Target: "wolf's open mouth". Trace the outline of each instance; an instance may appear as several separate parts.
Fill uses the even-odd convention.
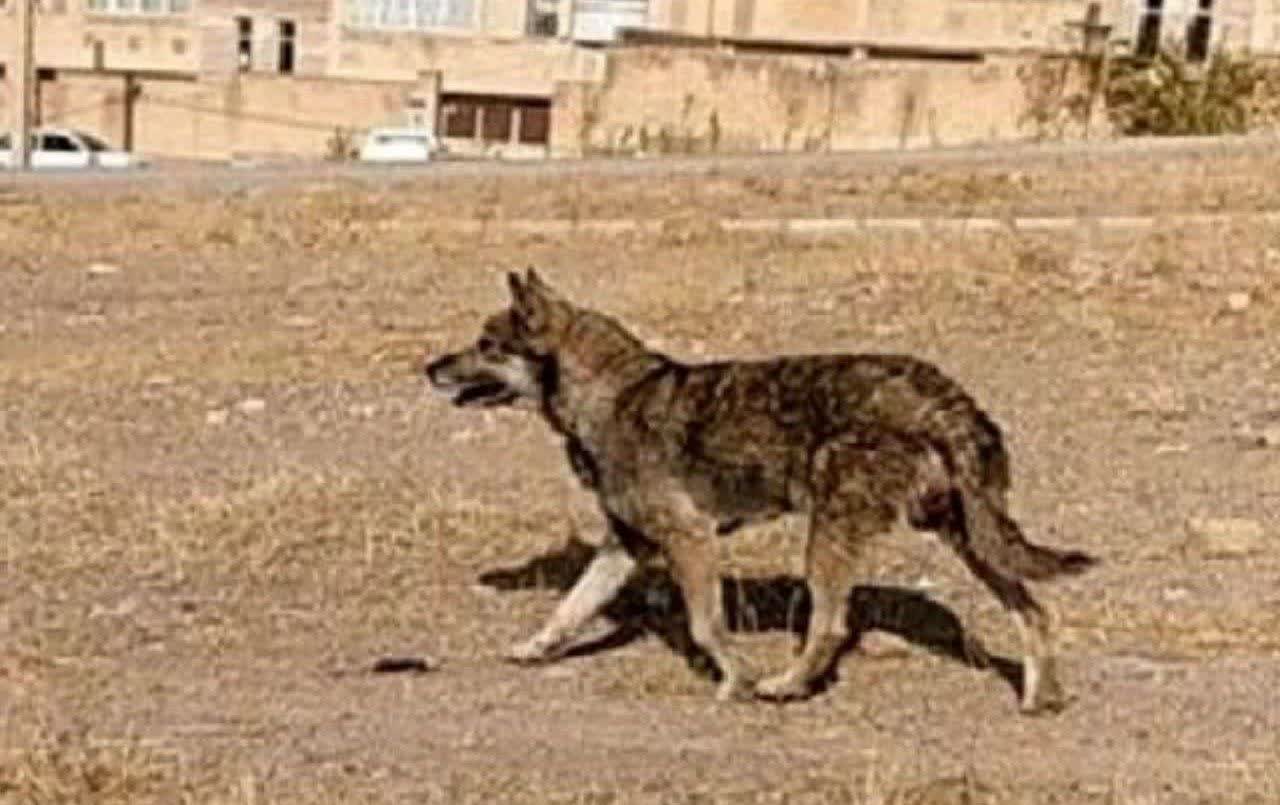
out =
[[[518,396],[504,384],[497,382],[483,382],[463,387],[453,398],[454,405],[461,407],[473,405],[492,406],[504,404],[512,402]]]

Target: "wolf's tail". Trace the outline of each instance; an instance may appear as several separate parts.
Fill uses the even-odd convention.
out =
[[[961,549],[972,552],[973,557],[1005,577],[1022,580],[1042,580],[1081,573],[1098,563],[1094,557],[1079,551],[1065,551],[1038,545],[1028,541],[1015,521],[1007,515],[1003,498],[1010,485],[1010,462],[999,427],[968,395],[958,391],[938,404],[933,419],[924,430],[925,440],[942,461],[948,476],[934,490],[950,489],[946,528]]]
[[[979,559],[1004,575],[1017,579],[1037,581],[1068,575],[1077,575],[1097,564],[1097,558],[1081,551],[1065,551],[1038,545],[1028,541],[1015,521],[996,505],[980,489],[965,488],[961,485],[954,499],[956,507],[962,510],[956,518],[963,529],[964,542]]]

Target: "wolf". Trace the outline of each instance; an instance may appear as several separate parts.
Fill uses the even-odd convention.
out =
[[[905,525],[937,535],[1013,616],[1023,641],[1021,711],[1032,713],[1057,711],[1066,701],[1055,672],[1051,616],[1030,593],[1025,583],[1080,573],[1097,561],[1088,554],[1029,543],[1007,509],[1011,467],[999,428],[959,384],[926,360],[895,354],[814,354],[751,360],[686,363],[651,349],[609,315],[572,303],[532,269],[508,275],[511,304],[486,320],[474,345],[425,362],[425,373],[432,386],[461,407],[525,406],[534,409],[563,440],[572,471],[597,498],[608,525],[602,546],[543,628],[508,651],[508,659],[524,664],[553,659],[612,600],[646,558],[663,553],[688,609],[690,636],[720,669],[719,698],[793,699],[808,696],[833,665],[850,635],[845,608],[857,579],[859,550],[870,538]],[[802,649],[783,671],[761,679],[728,640],[719,576],[717,539],[747,525],[791,513],[808,516],[805,573],[813,607]]]

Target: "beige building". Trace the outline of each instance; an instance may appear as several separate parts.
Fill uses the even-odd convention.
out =
[[[989,51],[1072,47],[1078,35],[1071,23],[1083,20],[1089,0],[827,0],[815,3],[804,0],[649,0],[643,28],[728,40],[749,46],[753,43],[813,43],[840,46],[852,43],[872,50],[921,48],[937,50],[974,49]],[[1266,54],[1280,54],[1280,3],[1275,0],[1098,0],[1101,22],[1111,26],[1114,37],[1134,45],[1153,36],[1175,45],[1202,38],[1206,43]]]
[[[348,134],[379,125],[433,125],[455,152],[515,157],[598,152],[850,148],[1027,137],[1028,55],[1077,50],[1088,0],[429,0],[36,0],[37,117],[43,122],[81,125],[146,153],[219,158],[236,152],[322,154],[342,144]],[[1131,47],[1151,48],[1158,39],[1186,41],[1203,50],[1218,43],[1262,53],[1280,52],[1280,0],[1101,0],[1102,20]],[[14,0],[0,0],[0,65],[14,62]],[[10,117],[12,82],[7,76],[0,88],[0,121]]]

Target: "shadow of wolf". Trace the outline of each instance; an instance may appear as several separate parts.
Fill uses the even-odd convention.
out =
[[[613,318],[564,299],[532,270],[508,275],[512,306],[488,318],[473,346],[427,362],[425,376],[458,407],[520,406],[533,409],[564,442],[570,465],[582,485],[594,493],[608,523],[604,543],[541,631],[507,652],[513,662],[553,660],[654,553],[664,556],[687,610],[691,638],[721,672],[717,696],[783,700],[808,696],[828,673],[849,637],[845,606],[859,575],[859,556],[868,540],[903,526],[935,534],[1012,615],[1023,641],[1021,710],[1033,713],[1059,710],[1066,700],[1055,673],[1052,619],[1024,583],[1083,572],[1096,561],[1083,552],[1054,549],[1028,541],[1007,510],[1010,464],[1000,429],[961,386],[932,364],[904,354],[820,354],[690,364],[653,351]],[[812,606],[802,651],[781,671],[761,679],[727,638],[716,540],[748,525],[795,513],[808,515],[805,578]]]
[[[948,608],[916,590],[884,585],[855,586],[847,603],[848,638],[838,653],[838,658],[856,649],[864,634],[874,630],[889,632],[912,644],[973,669],[994,672],[1021,697],[1024,685],[1020,663],[988,652],[980,640],[966,631],[959,617]],[[717,679],[721,676],[713,661],[692,639],[679,588],[665,568],[647,567],[624,586],[596,618],[596,629],[584,628],[584,635],[561,652],[561,658],[583,656],[620,647],[651,634],[683,658],[695,672]],[[726,623],[731,631],[752,632],[786,631],[802,638],[808,627],[812,608],[807,586],[801,578],[783,575],[760,578],[729,578],[721,581]],[[505,592],[537,590],[569,591],[591,562],[597,548],[573,536],[562,546],[517,566],[488,571],[478,578],[483,585]],[[818,693],[837,680],[837,663],[814,686]]]

